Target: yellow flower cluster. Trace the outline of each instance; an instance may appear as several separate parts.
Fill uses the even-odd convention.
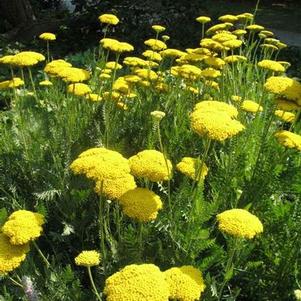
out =
[[[24,51],[18,53],[14,55],[3,57],[1,62],[3,63],[21,67],[29,67],[37,64],[45,60],[45,56],[40,53],[32,51]]]
[[[160,197],[153,192],[145,188],[137,188],[128,191],[120,197],[119,201],[122,207],[123,213],[131,218],[136,219],[141,222],[147,222],[156,219],[158,212],[162,207],[162,203]]]
[[[22,245],[28,243],[28,242],[37,238],[41,235],[42,231],[42,226],[44,223],[44,216],[40,214],[25,210],[19,210],[14,212],[13,212],[5,223],[2,228],[2,232],[8,237],[11,244],[16,245]]]
[[[269,78],[268,78],[264,86],[266,90],[277,95],[293,101],[297,103],[299,105],[301,105],[301,84],[297,80],[286,77],[277,76],[273,76]]]
[[[156,33],[159,33],[164,31],[167,29],[163,26],[159,25],[153,25],[152,28]]]
[[[241,104],[242,111],[243,110],[247,112],[255,113],[263,111],[263,107],[257,103],[253,101],[249,100],[244,100]]]
[[[150,264],[145,264],[137,265],[133,264],[125,267],[108,278],[106,279],[105,284],[104,292],[107,301],[136,301],[140,300],[147,301],[169,301],[169,290],[167,282],[165,280],[164,275],[157,266]]]
[[[39,34],[39,38],[43,40],[50,41],[56,40],[56,35],[52,33],[46,32],[44,34],[43,32],[40,36]]]
[[[270,70],[276,72],[285,72],[285,70],[284,66],[280,63],[276,61],[266,59],[259,62],[258,61],[258,66],[262,68]]]
[[[134,176],[139,177],[145,178],[151,181],[156,182],[165,181],[170,179],[172,175],[172,165],[169,160],[164,158],[164,156],[161,152],[154,150],[144,150],[133,156],[129,158],[129,163],[131,172]]]
[[[300,151],[301,151],[301,136],[297,134],[284,130],[275,133],[275,137],[276,137],[279,143],[288,148],[296,149]]]
[[[19,77],[15,77],[10,80],[5,80],[7,81],[0,82],[0,89],[17,88],[24,85],[24,81],[20,78]]]
[[[261,222],[257,217],[246,210],[242,209],[231,209],[223,212],[217,215],[218,225],[219,230],[226,233],[236,237],[239,237],[248,239],[252,239],[256,235],[263,232],[263,226]]]
[[[0,233],[0,275],[2,275],[14,270],[15,269],[20,266],[21,263],[25,260],[26,256],[26,254],[29,250],[29,246],[28,244],[18,245],[12,245],[10,242],[8,237],[2,233]]]
[[[188,177],[194,180],[199,181],[203,180],[206,176],[208,172],[208,168],[205,163],[203,163],[202,170],[200,170],[201,166],[200,167],[201,163],[199,159],[188,157],[184,157],[176,166],[177,169]]]
[[[107,38],[102,38],[104,39],[100,40],[100,43],[104,49],[107,49],[114,52],[120,53],[133,51],[134,49],[134,47],[130,44],[125,42],[121,42],[115,39]]]
[[[84,266],[88,267],[95,266],[99,265],[101,257],[100,258],[100,253],[94,250],[89,250],[91,251],[84,250],[86,251],[82,251],[76,258],[75,256],[75,261],[76,265],[80,266]]]
[[[288,112],[281,110],[276,110],[274,114],[279,118],[286,122],[292,123],[293,122],[294,122],[296,115],[294,113]]]
[[[79,96],[83,96],[92,93],[92,91],[88,85],[81,83],[76,83],[68,85],[67,89],[68,93],[75,94],[73,95]]]
[[[136,184],[133,177],[130,173],[130,168],[128,160],[123,157],[120,153],[103,148],[92,148],[80,154],[78,158],[71,163],[70,169],[76,174],[84,174],[87,178],[95,181],[95,191],[100,194],[104,194],[111,199],[117,199],[129,190],[136,188]]]
[[[233,136],[237,134],[245,128],[240,122],[235,119],[238,113],[235,107],[221,102],[215,101],[204,101],[197,104],[194,109],[190,116],[191,126],[194,131],[201,136],[205,136],[213,140],[222,141]]]
[[[102,23],[113,25],[117,25],[119,22],[119,21],[118,17],[112,14],[104,14],[100,15],[98,19]]]
[[[170,293],[170,297],[172,300],[185,301],[195,301],[200,299],[201,293],[205,290],[205,286],[202,274],[200,271],[192,266],[184,266],[180,267],[174,267],[167,270],[163,273],[168,284],[169,289]]]
[[[156,39],[149,39],[145,41],[144,40],[144,44],[148,46],[153,50],[155,51],[159,51],[163,50],[167,48],[167,46],[163,41]]]

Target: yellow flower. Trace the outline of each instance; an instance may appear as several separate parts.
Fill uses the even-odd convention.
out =
[[[241,106],[242,110],[253,113],[255,113],[259,111],[263,111],[263,107],[257,103],[253,101],[249,100],[246,100],[242,102]]]
[[[105,65],[105,68],[109,69],[113,70],[115,69],[117,70],[122,69],[122,65],[116,62],[112,61],[109,62],[108,61]],[[103,73],[105,69],[102,71]]]
[[[264,27],[260,25],[255,24],[249,25],[245,28],[251,31],[260,31],[264,30]]]
[[[50,41],[56,40],[56,35],[52,33],[44,32],[46,33],[43,33],[40,35],[39,36],[40,39]]]
[[[140,300],[147,301],[169,301],[169,291],[167,282],[165,280],[164,275],[157,266],[150,264],[145,264],[137,265],[133,264],[125,267],[108,278],[106,279],[105,284],[104,292],[107,301],[136,301]]]
[[[286,77],[277,76],[273,76],[269,78],[268,78],[264,86],[265,89],[270,92],[296,102],[299,105],[301,105],[301,84],[297,80]]]
[[[236,237],[239,237],[248,239],[252,239],[256,235],[263,232],[263,226],[261,222],[257,217],[246,210],[242,209],[231,209],[223,212],[217,215],[217,219],[219,223],[218,226],[219,230],[226,233]]]
[[[270,44],[261,44],[260,46],[261,48],[270,50],[275,51],[279,50],[277,46]]]
[[[147,58],[151,60],[158,61],[159,63],[162,59],[162,56],[157,52],[151,50],[147,50],[143,52],[142,55]]]
[[[68,85],[67,90],[68,92],[77,96],[83,96],[92,92],[89,86],[85,84],[81,83],[74,83],[76,84],[72,84]]]
[[[236,120],[231,118],[231,117],[228,113],[224,111],[214,110],[207,110],[197,109],[191,113],[190,118],[191,126],[193,131],[202,136],[208,137],[210,139],[219,141],[223,141],[236,135],[240,132],[245,128],[240,122]]]
[[[232,15],[228,14],[230,15],[225,15],[218,18],[219,21],[224,22],[228,22],[233,23],[239,20],[240,19],[236,16]]]
[[[156,219],[158,212],[162,207],[162,203],[160,197],[153,192],[147,189],[143,188],[137,188],[128,191],[119,198],[120,204],[122,205],[122,209],[125,215],[129,216],[131,218],[136,219],[141,222],[146,222],[151,221]]]
[[[113,90],[118,92],[121,93],[126,94],[130,93],[130,83],[125,80],[124,77],[119,77],[113,84]]]
[[[286,69],[288,69],[291,65],[289,62],[285,61],[278,61],[278,63],[279,63]]]
[[[224,57],[224,61],[229,64],[238,62],[242,62],[247,61],[247,58],[245,56],[237,55],[229,55],[231,56]]]
[[[82,251],[76,258],[75,256],[75,261],[76,265],[81,266],[91,267],[92,266],[96,266],[100,264],[100,253],[94,250],[90,250],[92,251]]]
[[[203,24],[207,23],[211,21],[211,18],[206,16],[200,16],[196,18],[196,21],[202,24]]]
[[[136,69],[135,72],[135,74],[139,76],[140,78],[152,81],[156,81],[158,79],[158,75],[154,71],[147,69]]]
[[[295,118],[296,117],[294,113],[282,111],[283,110],[276,110],[275,113],[275,115],[284,121],[290,123],[294,122]]]
[[[40,81],[39,84],[41,86],[51,86],[54,84],[52,82],[48,80],[43,80],[45,81]]]
[[[236,102],[240,102],[242,99],[242,97],[237,95],[232,95],[231,98],[232,101]]]
[[[210,100],[206,101],[202,101],[196,104],[194,108],[195,112],[196,110],[200,110],[203,112],[214,112],[218,111],[219,112],[223,112],[229,115],[229,117],[234,118],[236,118],[238,115],[238,110],[232,105],[219,101]]]
[[[30,51],[23,51],[13,56],[13,58],[11,58],[11,64],[16,65],[22,67],[29,67],[37,64],[40,62],[44,61],[45,59],[44,55],[41,54],[36,52]]]
[[[235,30],[231,33],[233,34],[239,37],[240,37],[246,34],[248,32],[246,30],[240,29],[236,29],[238,30]]]
[[[295,291],[294,289],[294,294],[297,301],[300,301],[301,299],[301,290],[300,289],[296,289]]]
[[[202,76],[206,78],[216,78],[220,76],[221,76],[221,72],[220,71],[213,68],[207,68],[203,70],[202,69],[201,76]]]
[[[147,65],[146,61],[138,57],[126,57],[123,62],[126,65],[136,67],[145,67]]]
[[[263,60],[259,62],[258,61],[258,66],[262,68],[270,70],[276,72],[285,72],[285,69],[283,65],[278,62],[271,60],[269,60],[265,59],[267,60]]]
[[[180,57],[185,55],[186,53],[177,49],[168,48],[168,49],[161,51],[160,53],[162,57]]]
[[[136,188],[136,184],[133,177],[130,173],[129,161],[116,151],[112,151],[105,148],[92,148],[80,154],[78,158],[71,163],[70,169],[76,174],[83,174],[89,179],[95,180],[95,191],[99,194],[103,194],[112,199],[117,199],[122,195],[129,190]]]
[[[101,43],[103,48],[108,49],[114,52],[120,53],[133,51],[134,49],[134,47],[130,44],[125,42],[121,42],[115,39],[108,38],[104,38],[99,42]]]
[[[165,43],[167,41],[171,38],[167,35],[163,35],[162,38]]]
[[[184,157],[176,166],[177,169],[188,177],[192,179],[197,181],[204,180],[208,172],[208,168],[204,162],[203,164],[201,173],[200,171],[200,165],[201,163],[199,159],[188,157]],[[198,175],[198,180],[197,178]]]
[[[104,14],[100,15],[98,19],[102,23],[113,25],[117,25],[119,22],[119,21],[118,17],[112,14]]]
[[[59,60],[54,60],[50,62],[47,64],[46,65],[44,69],[45,72],[51,75],[57,75],[58,72],[61,68],[66,67],[71,67],[73,66],[69,63],[61,59],[57,59]]]
[[[94,102],[98,102],[102,100],[102,97],[100,95],[93,93],[89,93],[86,95],[86,99],[87,99]]]
[[[224,67],[225,63],[226,62],[222,59],[217,57],[208,57],[206,58],[205,58],[204,62],[208,65],[218,69],[222,69]]]
[[[201,296],[201,293],[205,290],[205,286],[202,274],[200,271],[192,266],[183,266],[181,267],[174,267],[169,269],[164,272],[164,275],[169,287],[170,294],[170,298],[174,300],[183,301],[192,301],[199,300]]]
[[[71,82],[75,83],[85,81],[89,79],[90,77],[90,73],[84,69],[72,67],[62,67],[59,69],[57,69],[57,76],[61,78],[65,81],[67,82]]]
[[[274,33],[270,31],[266,30],[262,30],[261,33],[268,37],[274,36]]]
[[[233,49],[238,48],[242,45],[242,41],[240,40],[228,40],[230,41],[226,41],[222,43],[223,45],[224,46],[230,49]]]
[[[14,55],[7,55],[0,58],[0,64],[12,64],[12,61],[14,57]]]
[[[106,73],[102,73],[99,75],[99,79],[104,79],[104,80],[112,78],[110,77],[112,76]]]
[[[248,20],[252,20],[254,17],[254,15],[250,13],[242,13],[244,14],[240,14],[236,16],[238,19],[243,21]]]
[[[276,133],[275,136],[277,139],[279,143],[288,148],[292,148],[301,151],[301,137],[300,135],[287,131],[283,130]]]
[[[131,170],[131,172],[134,176],[146,178],[151,181],[156,182],[168,180],[172,177],[172,165],[169,159],[165,160],[164,156],[161,152],[154,150],[144,150],[133,156],[129,158],[129,162]]]
[[[167,29],[163,26],[159,25],[153,25],[152,28],[155,32],[159,33],[164,31]]]
[[[163,50],[167,48],[167,46],[164,42],[157,39],[149,39],[145,41],[144,40],[144,44],[150,47],[152,50],[157,51]]]
[[[24,85],[24,81],[20,78],[18,77],[14,77],[13,79],[1,82],[0,83],[0,89],[15,88],[19,87],[20,86]]]
[[[25,260],[26,256],[26,254],[29,250],[29,248],[28,244],[18,245],[14,245],[10,244],[9,239],[7,236],[2,233],[0,233],[0,276],[2,273],[2,275],[14,270],[15,269],[19,267],[21,263]]]
[[[42,226],[44,223],[44,216],[40,214],[25,210],[18,210],[11,214],[6,222],[2,227],[2,231],[9,239],[11,244],[16,245],[22,245],[27,243],[30,241],[35,239],[39,237],[43,231]]]
[[[218,42],[213,40],[214,39],[205,38],[201,40],[200,45],[202,47],[207,48],[214,51],[220,51],[225,49],[225,48],[222,44]]]
[[[219,84],[216,82],[212,80],[205,80],[204,85],[219,91]]]
[[[210,35],[211,34],[215,33],[215,32],[224,30],[228,29],[228,28],[233,26],[233,24],[229,23],[220,23],[222,24],[218,24],[211,27],[206,31],[206,34]]]
[[[160,111],[153,111],[150,113],[153,118],[157,121],[158,121],[162,120],[165,116],[166,114],[164,112]]]
[[[237,36],[233,34],[232,33],[227,31],[228,32],[223,31],[218,33],[217,33],[214,35],[212,37],[213,40],[221,43],[232,40],[236,40],[237,38]]]

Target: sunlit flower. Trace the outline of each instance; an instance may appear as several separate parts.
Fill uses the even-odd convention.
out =
[[[104,14],[100,15],[98,19],[102,23],[113,25],[117,25],[119,22],[119,21],[118,17],[112,14]]]
[[[242,110],[253,113],[255,113],[259,111],[263,111],[263,107],[257,103],[253,101],[249,100],[244,100],[241,104],[241,106]]]
[[[100,264],[100,253],[94,250],[90,250],[92,251],[82,251],[76,258],[75,256],[75,261],[76,265],[81,266],[91,267],[92,266],[96,266]]]
[[[44,32],[46,33],[43,33],[40,35],[39,36],[40,39],[50,41],[56,40],[56,35],[52,33]]]
[[[275,132],[275,137],[276,137],[279,143],[288,148],[292,148],[301,151],[301,136],[297,134],[284,130],[283,130],[276,133]]]
[[[197,181],[203,180],[206,176],[208,172],[208,168],[205,163],[203,163],[202,170],[200,170],[201,166],[200,167],[201,163],[199,159],[188,157],[184,157],[176,166],[177,170],[178,170],[190,178]]]

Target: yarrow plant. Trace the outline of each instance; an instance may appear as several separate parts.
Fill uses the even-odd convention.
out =
[[[301,260],[299,247],[301,242],[300,228],[301,128],[300,122],[301,102],[301,84],[299,79],[289,77],[290,62],[279,60],[279,53],[286,45],[275,38],[274,34],[256,22],[256,13],[224,14],[216,20],[208,16],[195,16],[195,26],[200,26],[199,40],[185,49],[172,48],[172,32],[166,24],[151,24],[149,36],[137,46],[125,37],[116,39],[112,33],[124,17],[106,13],[98,17],[103,34],[99,39],[99,47],[78,56],[69,55],[65,59],[50,56],[49,42],[54,46],[61,36],[46,32],[40,34],[41,43],[47,42],[47,52],[22,51],[0,57],[0,66],[8,75],[0,83],[0,95],[4,105],[0,112],[0,199],[0,295],[7,299],[49,300],[55,298],[62,300],[152,301],[287,300],[299,297]]]

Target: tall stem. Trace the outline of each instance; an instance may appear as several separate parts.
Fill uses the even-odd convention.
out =
[[[93,278],[91,271],[91,267],[89,265],[87,268],[90,281],[93,288],[94,292],[96,296],[99,301],[103,301],[102,300],[96,288]]]
[[[49,268],[51,266],[48,260],[44,255],[43,253],[38,246],[34,240],[33,243],[33,244],[36,249],[44,262],[45,263],[47,268]]]

